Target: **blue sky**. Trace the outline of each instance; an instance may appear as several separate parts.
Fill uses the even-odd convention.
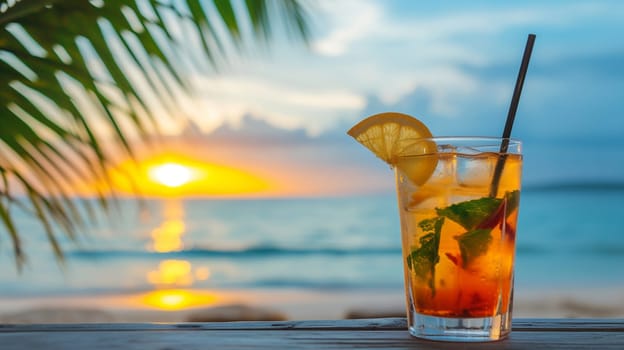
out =
[[[218,74],[194,74],[193,79],[194,95],[181,109],[193,122],[194,136],[207,144],[226,139],[236,146],[219,155],[218,147],[212,149],[213,161],[236,163],[236,157],[255,163],[243,153],[251,151],[264,154],[256,162],[278,158],[286,165],[302,168],[312,181],[331,182],[353,188],[347,192],[392,190],[393,182],[389,168],[344,134],[349,127],[366,116],[383,111],[398,111],[416,116],[429,126],[434,135],[482,135],[497,136],[501,134],[527,35],[535,32],[537,38],[512,136],[523,139],[525,154],[525,184],[565,181],[624,181],[624,30],[624,1],[525,1],[521,2],[467,1],[435,2],[400,0],[326,0],[313,3],[313,38],[309,49],[284,40],[277,41],[268,51],[234,59]],[[181,123],[166,128],[174,138],[188,139]],[[270,140],[265,146],[244,146],[255,138]],[[279,156],[270,156],[278,149]]]

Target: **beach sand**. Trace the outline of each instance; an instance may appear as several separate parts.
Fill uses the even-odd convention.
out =
[[[404,313],[402,292],[354,291],[345,291],[273,290],[264,289],[258,290],[162,290],[153,292],[119,295],[82,295],[66,296],[6,298],[0,299],[0,323],[24,323],[105,322],[182,322],[197,320],[209,321],[211,318],[218,321],[251,320],[285,320],[342,319],[351,310],[396,311],[400,314]],[[373,300],[377,307],[370,309]]]
[[[62,323],[155,322],[171,322],[259,320],[324,320],[350,318],[389,317],[404,317],[404,296],[402,290],[392,291],[360,290],[349,291],[275,290],[257,290],[170,290],[120,295],[87,295],[36,297],[5,297],[0,299],[0,323]],[[543,318],[624,317],[624,289],[606,290],[557,290],[525,292],[516,296],[514,303],[514,317],[538,317]]]

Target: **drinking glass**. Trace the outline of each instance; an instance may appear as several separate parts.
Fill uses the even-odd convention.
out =
[[[399,157],[395,164],[395,170],[401,230],[408,326],[411,335],[432,340],[457,341],[492,341],[506,337],[511,329],[514,271],[515,240],[520,196],[522,161],[521,142],[517,140],[485,137],[438,137],[418,140],[424,147],[411,147],[413,151]],[[437,149],[437,153],[422,154],[424,149]]]

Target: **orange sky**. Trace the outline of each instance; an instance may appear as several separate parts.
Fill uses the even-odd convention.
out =
[[[241,143],[222,145],[207,142],[203,139],[192,140],[181,138],[177,138],[154,146],[138,148],[136,163],[129,158],[120,162],[111,172],[114,187],[118,194],[131,196],[137,193],[149,197],[276,197],[337,196],[366,192],[379,192],[379,188],[385,188],[389,190],[393,189],[393,174],[380,160],[378,173],[347,163],[348,159],[328,160],[324,156],[338,151],[310,152],[309,147],[291,146],[277,147],[265,144],[245,144]],[[92,194],[95,186],[89,186],[79,191],[83,194]],[[373,155],[369,155],[371,161],[377,162]]]
[[[139,193],[148,196],[166,197],[175,196],[229,196],[256,195],[269,192],[275,192],[276,186],[268,179],[257,175],[247,170],[230,166],[218,164],[182,154],[169,152],[162,152],[140,159],[136,162],[129,159],[121,162],[117,168],[111,172],[115,188],[123,194],[132,194],[135,188]],[[130,174],[129,178],[123,174]]]

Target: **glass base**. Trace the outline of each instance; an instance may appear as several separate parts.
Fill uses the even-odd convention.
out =
[[[410,321],[412,324],[408,325],[410,334],[415,337],[437,341],[468,342],[480,342],[495,341],[503,339],[508,336],[511,330],[511,319],[510,315],[498,315],[493,317],[475,318],[460,318],[440,317],[424,315],[414,312]]]

